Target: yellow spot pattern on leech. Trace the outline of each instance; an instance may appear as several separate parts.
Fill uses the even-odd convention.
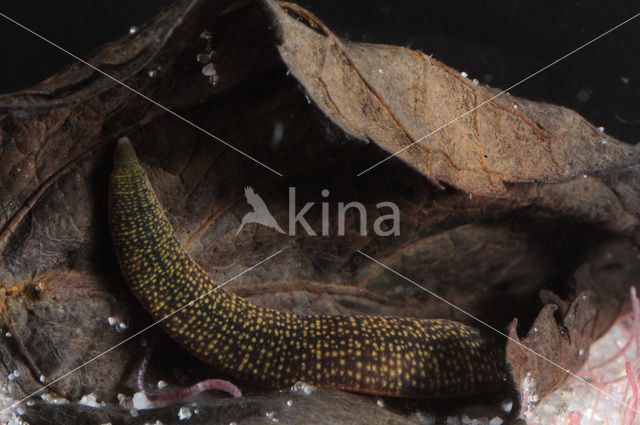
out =
[[[237,378],[266,387],[285,388],[301,380],[315,385],[374,394],[410,397],[445,397],[489,391],[500,386],[504,375],[502,351],[496,341],[485,337],[474,328],[450,320],[365,316],[296,315],[254,305],[221,288],[160,323],[166,332],[202,360]],[[205,271],[188,256],[175,236],[129,143],[119,143],[110,184],[109,220],[116,253],[124,276],[135,295],[157,321],[216,287]]]

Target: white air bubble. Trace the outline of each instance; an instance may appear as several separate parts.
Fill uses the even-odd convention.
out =
[[[501,404],[501,408],[505,413],[511,412],[513,406],[513,402],[510,400],[504,400]]]
[[[123,408],[127,409],[131,409],[132,405],[132,398],[120,393],[117,394],[118,405]]]
[[[131,26],[129,29],[129,33],[130,35],[135,34],[138,30],[139,29],[135,26]]]
[[[217,75],[216,69],[212,63],[209,63],[202,68],[202,74],[208,77],[212,77],[216,75]]]
[[[58,398],[53,395],[49,393],[44,393],[40,395],[40,398],[44,401],[50,404],[67,404],[68,402],[69,401],[63,398]]]
[[[145,394],[141,392],[136,392],[133,397],[132,400],[132,405],[133,409],[131,410],[140,410],[149,409],[153,407],[153,402],[147,398]]]
[[[463,71],[463,72],[460,73],[460,74],[463,78],[467,78],[468,76],[468,74],[467,73]]]
[[[210,54],[202,53],[201,53],[196,56],[196,60],[200,63],[205,64],[209,63],[211,60]]]
[[[296,382],[291,388],[292,393],[293,392],[300,393],[305,395],[309,395],[316,391],[318,389],[315,386],[301,382]]]
[[[179,409],[178,414],[178,418],[181,420],[191,419],[192,414],[190,409],[186,407],[183,407]]]
[[[102,402],[98,402],[96,396],[92,393],[81,396],[83,397],[78,401],[78,404],[96,408],[99,407],[103,407],[105,404]]]

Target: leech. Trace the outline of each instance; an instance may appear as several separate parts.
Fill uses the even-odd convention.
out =
[[[473,327],[452,320],[360,315],[297,315],[255,305],[217,286],[205,271],[191,259],[176,237],[128,140],[123,139],[118,143],[110,182],[109,221],[116,254],[126,281],[139,300],[170,336],[198,358],[228,375],[262,387],[280,389],[301,382],[324,387],[370,394],[417,398],[461,396],[493,391],[503,386],[506,377],[503,344]],[[213,379],[211,385],[229,390],[226,383]]]

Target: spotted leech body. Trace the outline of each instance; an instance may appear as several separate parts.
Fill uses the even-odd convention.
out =
[[[365,393],[403,397],[449,397],[492,391],[503,383],[504,361],[500,344],[471,327],[450,320],[354,315],[341,316],[319,315],[298,315],[257,306],[223,289],[217,290],[160,323],[165,331],[201,360],[238,379],[265,387],[284,388],[300,381],[320,386]],[[131,289],[155,320],[159,320],[214,288],[216,284],[201,267],[190,258],[177,239],[129,142],[121,141],[117,147],[110,184],[109,217],[113,242],[122,271]]]

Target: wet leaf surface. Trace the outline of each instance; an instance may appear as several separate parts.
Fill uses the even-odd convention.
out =
[[[272,2],[269,8],[278,27],[280,54],[290,70],[322,111],[346,132],[363,140],[370,140],[389,152],[395,154],[434,182],[444,182],[471,194],[497,197],[508,195],[502,182],[554,182],[566,180],[579,175],[615,169],[638,162],[638,153],[630,147],[602,134],[593,126],[573,111],[553,105],[517,99],[492,88],[483,86],[423,53],[400,47],[341,41],[309,12],[290,3],[281,8]]]
[[[510,328],[511,335],[533,350],[541,350],[572,371],[585,360],[578,354],[611,325],[640,266],[637,255],[639,204],[637,150],[599,132],[572,111],[503,95],[364,175],[357,174],[497,93],[496,89],[474,85],[442,63],[403,48],[340,41],[314,17],[292,4],[180,1],[133,35],[99,49],[88,61],[284,175],[280,177],[84,65],[73,66],[30,90],[0,97],[0,280],[3,292],[3,331],[12,333],[0,345],[3,375],[19,370],[19,378],[11,382],[14,400],[39,388],[40,374],[48,383],[149,324],[149,319],[123,283],[111,246],[106,217],[107,183],[115,139],[130,136],[163,206],[190,254],[218,281],[225,281],[282,248],[284,253],[226,287],[258,304],[298,313],[364,313],[424,317],[450,317],[473,324],[478,323],[356,253],[362,251],[504,332],[516,317],[519,328]],[[321,422],[326,417],[334,423],[420,423],[419,414],[441,418],[453,412],[496,416],[505,394],[451,401],[386,401],[381,409],[374,398],[324,390],[302,397],[244,386],[247,397],[236,401],[217,394],[199,397],[197,421],[269,422],[264,413],[275,410],[281,423]],[[44,421],[138,423],[160,418],[164,424],[179,423],[176,413],[182,402],[133,417],[117,403],[117,393],[133,394],[140,352],[137,338],[54,384],[50,389],[72,403],[60,406],[40,402],[24,410],[31,425]],[[153,353],[149,380],[167,379],[175,388],[221,374],[197,362],[165,336]],[[314,202],[305,218],[318,235],[310,235],[299,225],[293,236],[251,223],[236,235],[242,218],[250,209],[243,196],[247,185],[259,193],[282,228],[288,231],[290,186],[296,189],[295,210]],[[522,393],[522,380],[530,372],[542,397],[562,380],[565,374],[509,343],[506,348],[516,390]],[[376,204],[389,200],[401,210],[400,236],[378,236],[373,230],[376,219],[389,212]],[[345,235],[338,235],[337,202],[360,201],[366,208],[365,234],[355,213],[346,215]],[[92,392],[107,406],[91,409],[77,404],[82,395]],[[328,204],[329,235],[322,237],[323,201]],[[109,316],[129,325],[121,334],[108,324]],[[194,59],[213,50],[211,67]],[[286,400],[292,397],[295,408],[287,411]]]

